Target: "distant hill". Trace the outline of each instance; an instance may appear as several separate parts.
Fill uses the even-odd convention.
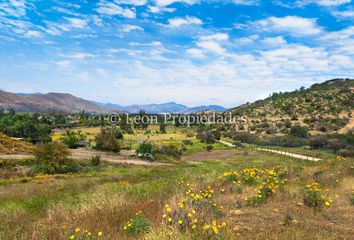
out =
[[[95,113],[102,113],[109,112],[109,110],[103,107],[97,105],[91,102],[74,96],[70,94],[58,93],[36,94],[22,94],[18,95],[16,94],[3,91],[0,91],[0,109],[13,109],[18,111],[31,112],[48,112],[52,111],[59,112],[78,112],[83,111]]]
[[[322,83],[313,85],[307,89],[303,88],[290,92],[278,93],[274,93],[268,98],[251,103],[244,104],[238,107],[229,110],[234,115],[248,118],[249,123],[244,126],[245,130],[258,133],[269,133],[273,134],[279,132],[286,132],[290,122],[292,125],[299,124],[306,126],[312,131],[323,132],[339,132],[349,130],[350,126],[353,126],[354,102],[354,79],[333,79]]]
[[[174,113],[189,114],[202,111],[207,110],[219,111],[222,112],[226,110],[224,107],[216,105],[203,106],[199,106],[190,108],[184,105],[173,102],[166,103],[160,104],[152,104],[140,105],[136,104],[134,105],[124,106],[116,104],[108,103],[106,104],[94,102],[97,104],[101,106],[112,110],[117,111],[132,113],[137,113],[141,111],[145,111],[147,113],[157,114],[162,113]]]
[[[199,106],[186,109],[179,112],[179,113],[188,114],[200,112],[210,110],[210,111],[223,112],[227,110],[227,109],[221,106],[215,105],[201,105],[203,106]]]

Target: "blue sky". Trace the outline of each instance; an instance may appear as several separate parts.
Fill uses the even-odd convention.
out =
[[[350,0],[297,0],[291,1],[273,0],[117,0],[0,0],[0,89],[15,92],[67,92],[86,99],[123,104],[160,103],[174,101],[191,106],[205,104],[218,104],[229,107],[266,97],[272,92],[290,90],[337,77],[354,77],[354,3]]]

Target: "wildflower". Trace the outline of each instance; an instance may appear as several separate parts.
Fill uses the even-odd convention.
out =
[[[81,231],[81,229],[80,228],[76,228],[75,231],[77,233]]]
[[[198,223],[198,219],[194,218],[196,219],[193,219],[194,224],[195,223]]]
[[[210,229],[210,225],[206,225],[204,226],[203,227],[204,230],[209,230]]]
[[[213,231],[215,234],[219,234],[217,233],[219,232],[217,227],[215,226],[213,226]]]
[[[103,234],[102,232],[98,232],[98,234],[96,234],[100,237],[104,235]]]
[[[222,227],[225,227],[226,226],[226,222],[222,222]]]
[[[216,226],[217,224],[215,220],[213,220],[212,223],[213,226]]]
[[[325,203],[326,206],[330,206],[330,204],[327,200]]]
[[[163,214],[163,218],[166,218],[168,216],[165,214]]]
[[[181,226],[183,223],[183,221],[182,220],[178,220],[178,222]]]
[[[169,207],[167,208],[166,209],[167,212],[171,212],[171,208]]]
[[[197,227],[197,225],[192,225],[192,229],[196,229]]]
[[[75,239],[75,235],[71,235],[70,238],[71,240]]]
[[[190,218],[193,216],[191,215],[193,214],[189,213],[186,215]]]
[[[168,218],[168,222],[172,222],[172,218]]]
[[[88,232],[87,235],[90,236],[93,234],[90,232]]]

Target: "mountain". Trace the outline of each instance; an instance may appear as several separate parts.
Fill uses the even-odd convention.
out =
[[[157,104],[137,105],[130,105],[125,107],[124,110],[130,113],[137,113],[142,110],[148,113],[176,113],[180,111],[188,108],[187,106],[173,102],[168,102],[170,103]]]
[[[190,108],[184,105],[173,102],[166,103],[160,104],[154,104],[140,105],[136,104],[134,105],[124,106],[116,104],[109,103],[103,104],[105,103],[93,102],[96,104],[103,107],[110,109],[114,111],[123,112],[133,113],[137,113],[141,111],[145,111],[147,113],[157,114],[162,113],[173,113],[190,114],[202,111],[209,110],[217,111],[222,112],[226,110],[224,107],[216,105],[212,105],[206,106],[204,105]]]
[[[13,109],[18,111],[31,112],[48,112],[52,111],[59,112],[77,112],[84,111],[92,113],[106,113],[110,111],[103,107],[97,105],[91,102],[74,96],[70,94],[56,93],[51,93],[39,95],[40,94],[23,94],[19,95],[3,91],[0,91],[0,109]]]
[[[37,92],[39,93],[14,93],[18,96],[23,96],[34,95],[41,96],[45,94],[41,93]]]
[[[208,110],[219,112],[223,112],[227,110],[224,107],[216,105],[201,105],[203,106],[199,106],[185,109],[179,112],[180,113],[186,114],[190,114],[198,112],[200,112]]]
[[[257,101],[251,104],[247,103],[235,108],[228,110],[235,116],[239,116],[247,119],[247,123],[242,127],[245,130],[258,133],[280,133],[288,131],[289,126],[297,124],[308,127],[311,130],[318,133],[325,132],[344,132],[351,129],[354,125],[354,121],[353,117],[354,111],[354,79],[333,79],[322,83],[313,85],[307,89],[303,88],[290,92],[278,93],[274,93],[269,97],[265,99]]]

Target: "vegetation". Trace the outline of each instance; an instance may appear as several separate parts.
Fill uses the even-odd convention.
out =
[[[123,135],[117,128],[113,127],[107,127],[105,128],[101,128],[101,129],[99,134],[95,136],[96,148],[96,149],[106,151],[119,152],[121,148],[118,139],[122,139]]]
[[[39,172],[51,174],[76,172],[79,171],[81,166],[72,159],[68,158],[69,154],[68,150],[65,146],[58,142],[49,143],[43,144],[37,147],[34,152],[35,157],[38,164],[36,167]]]
[[[62,142],[68,146],[69,148],[74,149],[84,145],[83,144],[87,137],[87,136],[80,131],[73,131],[67,130],[63,136],[61,138]]]

